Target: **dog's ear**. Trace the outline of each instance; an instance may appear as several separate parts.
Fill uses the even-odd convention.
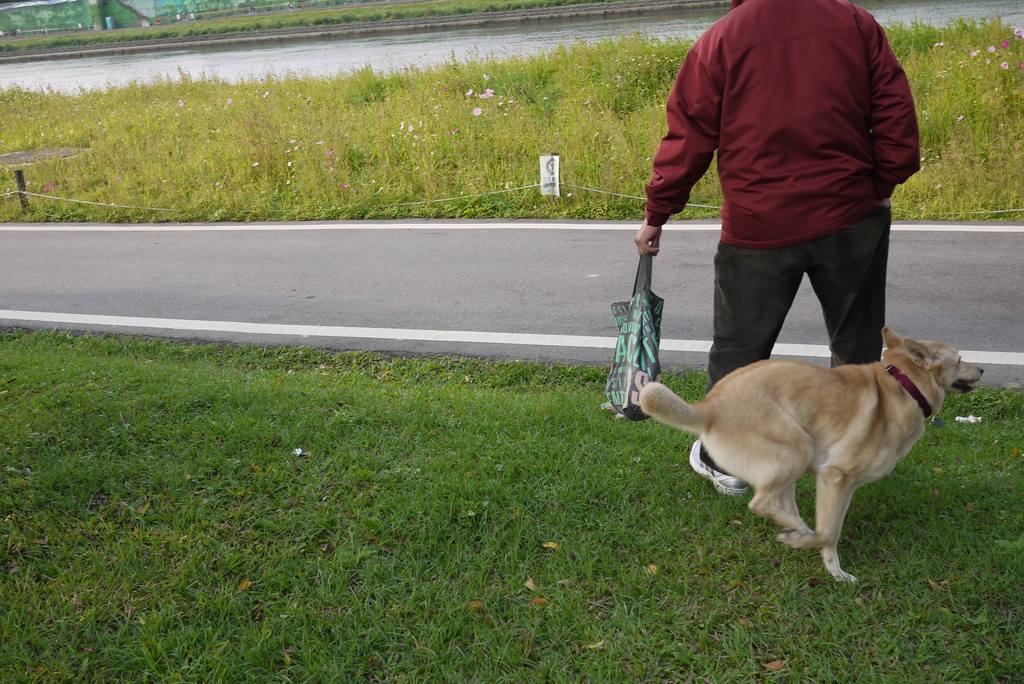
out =
[[[926,368],[940,361],[939,356],[925,344],[916,340],[909,338],[901,338],[906,351],[915,364]]]
[[[886,326],[882,328],[881,332],[886,349],[895,349],[903,346],[904,338]]]

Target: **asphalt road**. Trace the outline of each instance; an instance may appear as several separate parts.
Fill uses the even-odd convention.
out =
[[[629,297],[638,259],[631,241],[637,225],[623,222],[435,221],[226,224],[0,224],[0,327],[138,333],[176,339],[372,350],[398,354],[451,354],[607,365],[616,334],[609,305]],[[1024,376],[1024,279],[1019,260],[1024,251],[1024,223],[989,222],[969,224],[896,224],[890,255],[888,324],[902,334],[947,342],[984,367],[988,384],[1019,383]],[[703,366],[711,339],[712,257],[717,244],[717,224],[705,221],[670,223],[654,268],[654,289],[664,300],[662,360],[667,367]],[[826,338],[815,298],[805,283],[784,329],[775,354],[827,362]]]

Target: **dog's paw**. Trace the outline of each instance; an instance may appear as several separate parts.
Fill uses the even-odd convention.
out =
[[[846,583],[854,583],[858,582],[858,578],[840,569],[831,573],[834,579],[839,582]]]
[[[805,548],[816,545],[813,531],[807,530],[784,530],[777,535],[776,540],[792,548]]]

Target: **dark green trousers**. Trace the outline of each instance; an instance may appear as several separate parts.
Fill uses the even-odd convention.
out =
[[[820,302],[829,339],[833,365],[868,363],[879,360],[882,348],[881,329],[885,324],[885,295],[891,211],[880,207],[850,227],[837,233],[796,245],[774,249],[747,249],[720,243],[715,260],[714,334],[708,369],[708,389],[732,370],[769,357],[805,274]]]

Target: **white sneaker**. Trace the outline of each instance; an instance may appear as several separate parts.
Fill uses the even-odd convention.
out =
[[[700,458],[701,450],[701,442],[698,438],[693,445],[689,458],[690,465],[697,474],[706,479],[710,480],[719,492],[726,495],[741,495],[747,493],[747,484],[742,480],[719,471],[707,464]]]

